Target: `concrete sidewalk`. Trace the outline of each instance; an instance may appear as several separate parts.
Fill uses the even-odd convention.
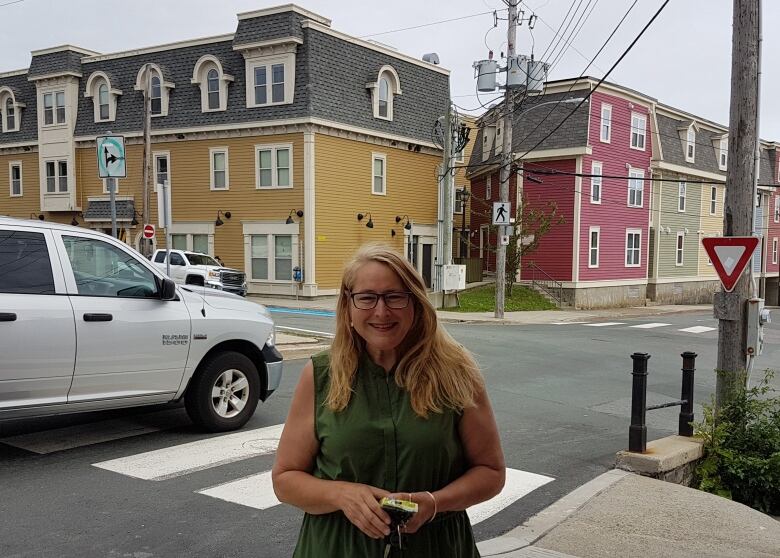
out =
[[[712,557],[780,557],[780,521],[733,501],[686,487],[618,470],[612,470],[578,488],[525,523],[502,536],[478,544],[482,556],[557,558],[569,557],[590,558],[615,557],[669,558]]]

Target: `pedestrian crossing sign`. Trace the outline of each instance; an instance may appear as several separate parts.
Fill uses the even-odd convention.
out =
[[[510,223],[511,204],[508,202],[493,202],[493,214],[492,225],[509,225]]]

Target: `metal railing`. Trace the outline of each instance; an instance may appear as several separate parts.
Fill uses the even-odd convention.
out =
[[[528,262],[527,267],[531,272],[531,278],[532,286],[543,291],[556,301],[559,307],[563,305],[563,284],[553,278],[537,265],[533,262]]]
[[[681,400],[656,405],[646,406],[646,400],[647,380],[648,376],[647,365],[650,355],[646,353],[635,353],[631,355],[633,361],[632,380],[631,424],[629,430],[629,452],[646,453],[646,438],[647,434],[646,421],[646,411],[675,406],[681,406],[678,424],[678,432],[680,436],[693,437],[694,378],[696,353],[687,351],[681,354],[683,360],[682,375]]]

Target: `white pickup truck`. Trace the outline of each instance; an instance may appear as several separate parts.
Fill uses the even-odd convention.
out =
[[[274,323],[265,307],[221,291],[177,285],[138,252],[110,236],[86,229],[53,223],[0,217],[0,420],[14,418],[164,403],[184,399],[189,416],[208,431],[224,431],[242,427],[253,414],[260,399],[264,401],[280,386],[283,359],[275,346]]]
[[[180,284],[204,286],[233,293],[245,297],[247,289],[245,275],[242,271],[224,267],[214,258],[206,254],[180,250],[170,250],[170,276],[176,283]],[[151,259],[152,263],[163,272],[167,273],[166,250],[156,250]]]

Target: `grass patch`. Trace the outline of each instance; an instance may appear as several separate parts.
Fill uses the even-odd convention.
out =
[[[465,291],[459,294],[460,307],[447,308],[448,311],[471,312],[495,312],[495,285],[491,284]],[[513,297],[505,297],[505,311],[533,311],[557,309],[556,305],[537,292],[526,287],[515,285],[513,289]]]

